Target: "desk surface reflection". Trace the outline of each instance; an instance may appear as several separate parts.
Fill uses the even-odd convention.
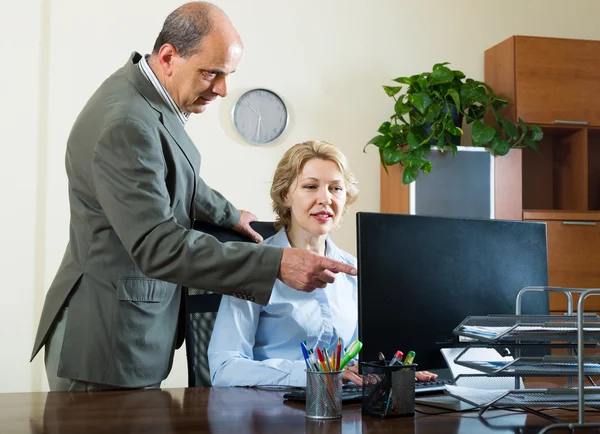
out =
[[[440,434],[493,432],[497,434],[512,433],[536,433],[551,422],[540,416],[503,411],[488,411],[483,418],[478,418],[476,413],[448,414],[434,416],[419,414],[414,418],[380,419],[362,415],[359,404],[344,405],[343,419],[334,421],[315,421],[305,418],[303,403],[282,401],[283,392],[248,388],[189,388],[175,389],[102,392],[87,392],[22,393],[0,394],[0,433],[59,433],[63,434],[128,433],[207,433],[216,432],[241,434],[250,433],[309,433],[313,434],[364,433],[431,433]],[[554,410],[546,412],[565,421],[576,422],[577,412]],[[419,406],[420,410],[431,413],[442,411],[431,407]],[[590,420],[599,421],[600,417],[590,414]]]

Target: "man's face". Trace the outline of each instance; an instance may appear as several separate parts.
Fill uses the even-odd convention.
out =
[[[221,32],[213,31],[204,39],[198,52],[188,57],[184,58],[175,53],[172,58],[172,69],[167,85],[167,89],[181,110],[193,113],[202,113],[210,102],[218,96],[223,97],[227,96],[227,85],[226,81],[229,75],[234,72],[241,58],[243,50],[239,39],[224,37]]]

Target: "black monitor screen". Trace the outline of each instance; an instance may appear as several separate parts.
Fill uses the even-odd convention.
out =
[[[363,344],[361,361],[377,360],[380,351],[390,360],[396,350],[415,351],[419,369],[436,369],[445,367],[439,348],[453,346],[457,343],[453,329],[469,315],[514,314],[516,293],[522,288],[528,286],[544,286],[548,284],[546,228],[544,223],[470,219],[359,212],[357,217],[359,306],[359,337]],[[549,314],[548,293],[530,293],[523,297],[522,309],[524,314]]]

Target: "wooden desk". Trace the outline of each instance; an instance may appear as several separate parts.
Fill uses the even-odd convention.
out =
[[[345,404],[342,420],[322,422],[305,419],[303,403],[284,403],[281,392],[242,388],[191,388],[187,389],[174,389],[87,393],[83,392],[26,393],[0,394],[0,430],[1,434],[42,433],[80,434],[171,433],[305,433],[318,434],[359,433],[432,433],[436,434],[502,432],[536,433],[551,422],[538,416],[499,411],[488,411],[482,420],[474,413],[429,416],[417,414],[414,418],[389,419],[385,420],[362,415],[359,404]],[[553,411],[553,415],[569,421],[576,421],[577,412]],[[430,407],[418,407],[429,412],[439,411]],[[528,429],[519,428],[526,424]]]

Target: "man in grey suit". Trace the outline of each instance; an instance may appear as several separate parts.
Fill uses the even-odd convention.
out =
[[[149,58],[134,52],[125,65],[108,78],[92,96],[76,120],[67,142],[66,167],[69,183],[70,213],[70,239],[61,265],[47,294],[31,358],[46,344],[46,368],[51,390],[95,390],[117,388],[158,387],[170,372],[175,349],[182,345],[185,331],[182,306],[185,287],[201,288],[236,296],[267,305],[276,278],[301,291],[311,291],[334,281],[336,272],[357,273],[355,268],[311,253],[303,249],[284,249],[248,243],[221,244],[212,237],[192,230],[194,220],[204,220],[245,233],[260,242],[260,236],[249,227],[255,215],[237,209],[199,177],[200,154],[183,128],[190,113],[202,113],[213,99],[227,95],[227,78],[236,68],[242,54],[241,39],[223,11],[210,3],[194,2],[182,6],[168,16]]]

